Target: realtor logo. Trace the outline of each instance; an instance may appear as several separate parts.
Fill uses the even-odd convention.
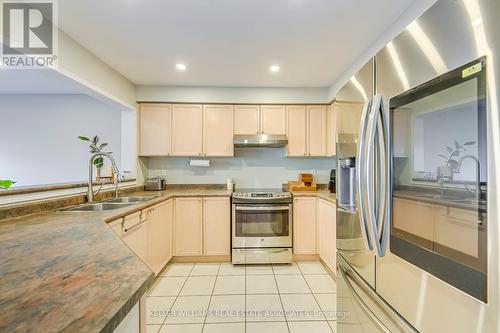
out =
[[[4,66],[17,68],[22,67],[52,67],[57,58],[55,53],[57,42],[56,2],[52,0],[39,1],[35,0],[27,1],[19,0],[17,1],[6,0],[1,1],[2,33],[2,62]]]

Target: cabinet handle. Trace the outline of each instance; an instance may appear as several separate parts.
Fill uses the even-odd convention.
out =
[[[122,222],[122,229],[124,232],[128,232],[132,230],[137,228],[142,225],[142,223],[146,221],[141,219],[138,223],[137,223],[128,228],[124,228],[124,222]]]

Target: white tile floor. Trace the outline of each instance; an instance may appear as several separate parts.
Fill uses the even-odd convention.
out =
[[[147,294],[148,333],[212,333],[333,333],[335,328],[336,295],[336,282],[319,262],[299,262],[288,265],[264,265],[234,266],[229,263],[215,264],[171,264],[166,267]]]

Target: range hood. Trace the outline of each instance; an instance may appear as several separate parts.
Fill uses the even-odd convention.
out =
[[[288,140],[286,135],[278,135],[258,134],[253,135],[234,135],[233,142],[235,147],[261,147],[268,148],[283,147],[288,144]]]

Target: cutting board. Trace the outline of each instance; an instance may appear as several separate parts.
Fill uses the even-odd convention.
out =
[[[317,191],[317,184],[313,182],[311,185],[312,186],[307,186],[303,183],[305,182],[293,181],[289,181],[288,184],[288,190],[291,191]]]

